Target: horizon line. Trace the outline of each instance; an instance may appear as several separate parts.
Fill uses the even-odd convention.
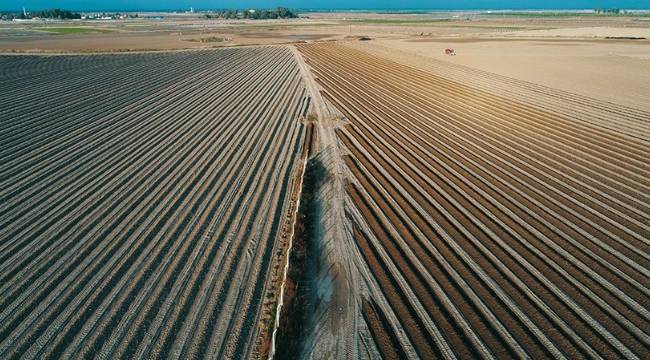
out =
[[[593,11],[599,7],[587,8],[570,8],[547,8],[543,7],[523,8],[430,8],[339,8],[335,7],[329,8],[313,8],[283,7],[291,10],[307,12],[443,12],[466,11],[564,11]],[[40,11],[53,9],[57,9],[80,12],[95,12],[100,11],[109,12],[169,12],[188,11],[193,7],[187,8],[147,9],[113,9],[109,8],[93,9],[79,9],[59,7],[35,8],[31,9],[24,7],[28,11]],[[221,10],[248,9],[276,9],[284,6],[275,6],[271,7],[246,7],[238,8],[234,7],[214,8],[193,8],[194,12],[199,12]],[[615,9],[637,11],[650,11],[650,7],[646,8],[626,8],[604,7],[601,9]],[[22,8],[16,9],[10,9],[0,9],[1,12],[16,11],[22,11]]]

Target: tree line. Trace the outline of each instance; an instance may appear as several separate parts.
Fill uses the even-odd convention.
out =
[[[610,9],[606,9],[596,8],[598,9],[594,9],[594,12],[598,14],[612,14],[616,15],[623,14],[627,13],[623,10],[616,8]]]
[[[210,19],[214,18],[219,19],[275,19],[298,18],[298,14],[287,8],[281,7],[274,9],[249,9],[245,10],[239,9],[227,9],[215,11],[205,14],[206,18]]]
[[[2,18],[11,20],[14,19],[30,19],[34,18],[53,19],[81,19],[81,14],[67,10],[57,9],[50,9],[46,10],[25,12],[24,11],[12,12],[2,12]]]

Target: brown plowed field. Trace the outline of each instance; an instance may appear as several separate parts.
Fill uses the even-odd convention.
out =
[[[292,224],[287,221],[296,202],[301,166],[306,127],[301,120],[308,112],[310,102],[293,52],[285,47],[255,47],[192,52],[75,56],[0,56],[0,359],[104,358],[250,358],[258,355],[260,328],[268,328],[279,290],[279,259],[283,258]]]
[[[650,152],[647,113],[618,108],[607,113],[607,126],[584,120],[585,114],[560,109],[582,109],[587,103],[597,109],[608,106],[587,98],[553,93],[544,104],[558,104],[553,110],[472,85],[475,75],[446,77],[341,44],[325,43],[298,46],[327,97],[351,123],[337,130],[338,137],[351,154],[344,159],[353,177],[346,190],[366,222],[355,230],[354,238],[383,294],[372,302],[385,304],[401,323],[386,327],[380,306],[364,303],[362,311],[381,353],[393,358],[400,353],[400,343],[391,326],[402,330],[420,357],[503,358],[645,358],[650,350],[650,238]]]

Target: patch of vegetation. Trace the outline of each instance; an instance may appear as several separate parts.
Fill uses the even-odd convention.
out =
[[[0,13],[3,19],[11,20],[16,19],[31,19],[35,18],[48,19],[59,19],[63,20],[74,19],[81,19],[81,14],[67,10],[63,10],[58,8],[56,9],[51,9],[39,11],[32,11],[28,12],[24,11],[10,12],[4,12]]]
[[[365,24],[391,25],[400,25],[417,24],[421,25],[441,23],[448,22],[452,19],[358,19],[356,20],[350,20],[349,22]]]
[[[636,37],[618,36],[606,36],[605,39],[616,40],[646,40],[646,38],[644,37]]]
[[[311,112],[310,113],[306,115],[308,116],[306,118],[308,122],[316,122],[318,119],[317,115],[315,113]]]
[[[31,16],[34,17],[49,19],[81,19],[81,14],[67,10],[57,9],[50,9],[48,10],[31,12]]]
[[[212,18],[219,19],[250,19],[254,20],[273,19],[280,19],[297,18],[298,14],[284,7],[279,7],[275,9],[248,9],[244,10],[240,9],[228,9],[212,12],[205,14],[205,18],[212,19]]]
[[[536,30],[551,29],[548,27],[526,27],[520,26],[498,25],[484,25],[454,24],[449,25],[444,27],[459,28],[481,29],[488,30],[505,30],[509,31],[528,30]]]
[[[319,24],[311,23],[263,23],[259,24],[237,24],[232,27],[235,28],[249,30],[259,30],[276,31],[280,31],[312,27],[320,27],[318,28],[333,26],[338,26],[341,24],[329,23],[317,23]]]
[[[216,43],[220,42],[229,41],[230,39],[213,36],[209,37],[199,38],[188,39],[187,41],[193,42],[208,43]]]
[[[45,27],[35,28],[35,30],[39,30],[57,34],[72,34],[93,33],[107,33],[113,31],[108,29],[103,29],[91,27],[85,27],[81,26],[79,27]]]
[[[615,15],[624,14],[627,12],[624,10],[621,11],[621,9],[616,8],[614,9],[595,9],[594,11],[598,14],[608,14]]]
[[[629,12],[621,9],[596,9],[592,12],[559,11],[534,11],[516,12],[518,11],[491,12],[481,13],[481,15],[494,16],[523,17],[546,18],[551,18],[555,17],[559,18],[566,17],[592,17],[615,16],[625,16],[646,17],[650,17],[650,14]]]

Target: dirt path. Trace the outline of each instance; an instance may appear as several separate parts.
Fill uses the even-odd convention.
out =
[[[349,251],[353,242],[351,225],[346,217],[345,198],[346,200],[345,182],[349,175],[343,160],[343,148],[334,131],[344,122],[341,116],[322,96],[320,87],[314,78],[311,70],[295,47],[293,50],[312,100],[313,113],[317,118],[318,136],[313,158],[325,167],[326,180],[321,186],[317,198],[320,203],[321,213],[321,231],[317,241],[320,257],[317,290],[319,303],[314,312],[314,326],[302,357],[309,358],[339,358],[354,359],[376,355],[376,348],[362,345],[370,341],[359,328],[365,328],[358,294],[360,278],[355,262],[355,255]]]

